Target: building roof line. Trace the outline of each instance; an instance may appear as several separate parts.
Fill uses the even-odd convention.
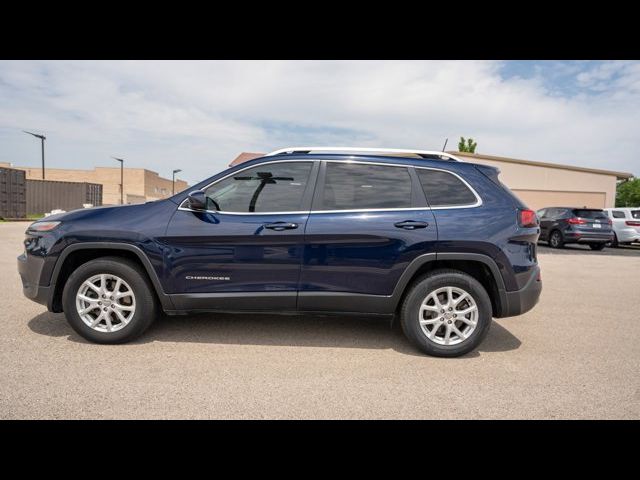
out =
[[[635,176],[631,173],[584,167],[580,167],[571,165],[553,163],[527,160],[504,157],[492,155],[478,154],[466,152],[452,152],[449,153],[473,159],[484,159],[494,161],[543,167],[577,171],[599,174],[615,176],[619,179],[628,179]]]

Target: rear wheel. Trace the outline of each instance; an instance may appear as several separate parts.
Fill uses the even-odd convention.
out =
[[[436,270],[428,275],[420,278],[414,283],[404,300],[401,311],[401,323],[403,331],[409,340],[426,354],[443,357],[454,357],[466,354],[478,346],[488,332],[492,316],[491,302],[485,289],[478,281],[469,275],[456,270]]]
[[[554,230],[551,234],[549,240],[549,245],[553,248],[563,248],[564,244],[564,242],[562,238],[562,234],[558,230]]]
[[[84,338],[93,342],[110,344],[127,342],[139,336],[151,325],[157,313],[157,308],[154,294],[146,274],[139,265],[128,260],[116,257],[103,257],[81,265],[70,275],[63,292],[63,306],[66,318],[73,329]]]
[[[605,247],[605,243],[591,243],[589,245],[592,250],[599,251],[603,250]]]
[[[614,231],[614,236],[612,241],[611,244],[612,247],[618,247],[619,245],[618,239],[616,234]]]

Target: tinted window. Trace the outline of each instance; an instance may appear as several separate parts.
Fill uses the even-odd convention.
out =
[[[539,218],[542,218],[546,216],[547,209],[540,209],[542,210],[538,210],[536,213]]]
[[[612,214],[613,218],[625,218],[625,213],[622,211],[612,211]]]
[[[556,208],[551,208],[547,210],[547,217],[553,219],[554,219],[558,218],[560,213],[560,209]]]
[[[400,167],[388,167],[375,165],[357,164],[351,164],[328,162],[326,166],[326,174],[320,210],[380,209],[387,208],[406,208],[411,207],[411,178],[406,168]]]
[[[457,177],[449,173],[442,171],[420,169],[416,169],[421,183],[428,201],[431,207],[472,205],[476,203],[477,199],[471,190]]]
[[[573,214],[577,217],[591,219],[600,218],[607,218],[606,214],[602,210],[584,209],[574,209]]]
[[[311,162],[285,162],[257,166],[237,173],[213,185],[205,190],[207,201],[207,209],[232,212],[272,212],[295,211],[301,210],[302,199],[312,166]]]
[[[635,219],[640,219],[640,210],[634,210],[630,211],[631,217]]]

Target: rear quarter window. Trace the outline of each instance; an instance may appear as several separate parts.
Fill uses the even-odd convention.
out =
[[[612,217],[615,218],[625,218],[625,213],[622,211],[612,211]]]
[[[478,200],[474,194],[464,182],[459,178],[451,173],[443,171],[422,169],[418,168],[416,171],[430,207],[449,207],[472,206],[476,204]]]

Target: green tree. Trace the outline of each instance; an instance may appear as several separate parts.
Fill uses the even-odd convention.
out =
[[[464,152],[475,153],[476,147],[477,147],[477,143],[472,140],[474,139],[470,138],[466,140],[465,139],[464,137],[460,137],[460,139],[458,147],[458,151],[460,152]]]
[[[640,178],[636,178],[634,179],[622,182],[617,185],[616,194],[616,207],[640,207]]]

